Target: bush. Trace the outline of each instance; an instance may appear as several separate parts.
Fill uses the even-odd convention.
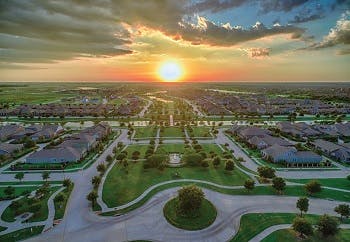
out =
[[[331,235],[335,235],[338,231],[338,223],[336,219],[326,214],[322,216],[321,216],[317,225],[318,229],[318,231],[320,231],[324,237],[327,237]]]
[[[225,165],[225,170],[228,171],[232,171],[234,169],[234,165],[235,165],[233,160],[228,160]]]
[[[162,163],[166,162],[168,157],[166,155],[160,154],[155,154],[150,156],[145,160],[144,167],[145,169],[150,168],[155,168],[159,167]]]
[[[189,153],[184,155],[183,160],[186,164],[193,167],[201,165],[201,163],[204,159],[202,155],[198,153]]]
[[[311,181],[306,184],[305,183],[305,188],[308,193],[311,194],[317,193],[321,191],[321,185],[318,181],[314,180]]]
[[[275,177],[275,170],[273,168],[266,166],[262,166],[258,167],[258,172],[260,177],[265,178],[271,178]]]
[[[194,185],[190,185],[182,188],[178,191],[178,213],[185,216],[190,216],[196,214],[200,207],[204,198],[204,194],[202,190],[196,186]]]

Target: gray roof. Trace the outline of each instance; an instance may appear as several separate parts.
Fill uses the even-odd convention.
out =
[[[322,149],[327,150],[331,152],[336,150],[340,148],[341,148],[341,146],[337,144],[335,144],[331,142],[320,139],[318,139],[311,143],[314,145],[314,146]]]
[[[21,144],[14,144],[4,143],[0,143],[0,150],[5,152],[6,153],[12,154],[15,150],[18,150],[23,148],[23,145]]]
[[[269,156],[274,157],[284,154],[284,153],[292,151],[293,152],[297,152],[296,148],[292,147],[288,147],[277,145],[279,144],[275,144],[263,150],[263,152]]]

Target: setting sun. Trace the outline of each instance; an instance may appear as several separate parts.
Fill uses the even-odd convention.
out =
[[[158,74],[159,76],[163,81],[170,82],[178,81],[183,75],[183,70],[180,64],[175,61],[165,61],[167,62],[163,62],[158,69]]]

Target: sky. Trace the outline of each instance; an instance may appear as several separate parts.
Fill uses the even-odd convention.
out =
[[[170,62],[182,70],[176,81],[184,82],[188,81],[221,82],[227,81],[251,82],[350,81],[350,0],[164,0],[24,0],[0,0],[0,82],[44,81],[63,82],[79,82],[166,81],[166,77],[160,74],[163,64]]]

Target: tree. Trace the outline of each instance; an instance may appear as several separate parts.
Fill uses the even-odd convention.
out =
[[[13,196],[15,192],[15,188],[11,186],[9,186],[5,188],[4,191],[4,192],[7,196],[8,197],[12,197]]]
[[[183,158],[184,162],[190,166],[197,166],[201,165],[202,160],[204,159],[202,155],[198,153],[187,153],[189,154],[185,154]]]
[[[228,159],[225,165],[225,169],[226,171],[230,171],[234,170],[234,165],[235,167],[234,161],[230,159],[229,161]]]
[[[50,178],[50,173],[48,171],[44,171],[42,174],[42,179],[46,181]]]
[[[286,184],[283,178],[279,177],[274,177],[272,181],[272,186],[280,195],[285,188]]]
[[[61,193],[57,195],[54,199],[55,202],[59,203],[64,201],[65,200],[65,196]]]
[[[306,184],[305,183],[305,188],[306,190],[310,195],[321,191],[321,184],[317,181],[315,180],[313,180],[311,181]]]
[[[209,167],[209,164],[207,160],[203,160],[201,164],[202,167],[205,168]]]
[[[305,212],[305,214],[308,210],[309,205],[309,201],[308,198],[304,197],[300,198],[299,198],[296,204],[296,206],[300,211],[301,212],[300,215],[301,217],[303,212]]]
[[[202,190],[196,186],[194,185],[188,185],[190,186],[185,186],[178,191],[178,212],[183,215],[192,215],[196,213],[199,209],[201,206],[202,202],[204,198],[204,194]]]
[[[17,199],[16,201],[12,201],[10,205],[10,207],[15,213],[16,215],[18,210],[22,205]]]
[[[262,166],[258,167],[258,172],[260,177],[267,178],[271,178],[275,177],[275,170],[273,168],[266,166]]]
[[[67,178],[63,180],[63,186],[66,187],[70,187],[72,183],[72,181],[68,178]]]
[[[296,232],[300,233],[301,237],[303,237],[305,235],[312,235],[313,233],[313,228],[310,222],[305,219],[300,217],[296,217],[293,221],[292,227]]]
[[[219,156],[215,156],[217,157],[214,157],[213,162],[214,167],[217,168],[220,164],[221,160]]]
[[[106,170],[106,165],[103,163],[99,163],[101,164],[97,165],[97,168],[96,168],[98,172],[101,172],[99,173],[104,174]]]
[[[318,229],[318,231],[320,231],[324,237],[327,237],[331,235],[335,235],[338,231],[338,223],[336,219],[326,214],[325,214],[321,216],[317,225]]]
[[[25,141],[24,146],[24,148],[28,149],[36,146],[36,145],[35,141],[34,141],[29,138]]]
[[[255,186],[255,182],[253,180],[249,179],[247,179],[244,184],[244,187],[249,191],[253,190]]]
[[[95,189],[96,188],[99,186],[99,185],[101,181],[101,177],[99,176],[93,176],[91,181]]]
[[[107,155],[106,160],[109,164],[110,163],[113,161],[113,157],[111,155]]]
[[[97,199],[98,197],[98,195],[96,191],[91,191],[87,196],[86,198],[88,198],[86,199],[92,203],[92,207],[94,207]]]
[[[343,219],[343,217],[348,218],[350,215],[350,206],[346,204],[339,204],[339,205],[335,207],[334,211],[339,214],[340,214],[341,218],[342,221]]]
[[[15,179],[19,180],[21,182],[24,177],[24,173],[22,172],[17,173],[15,175]]]

